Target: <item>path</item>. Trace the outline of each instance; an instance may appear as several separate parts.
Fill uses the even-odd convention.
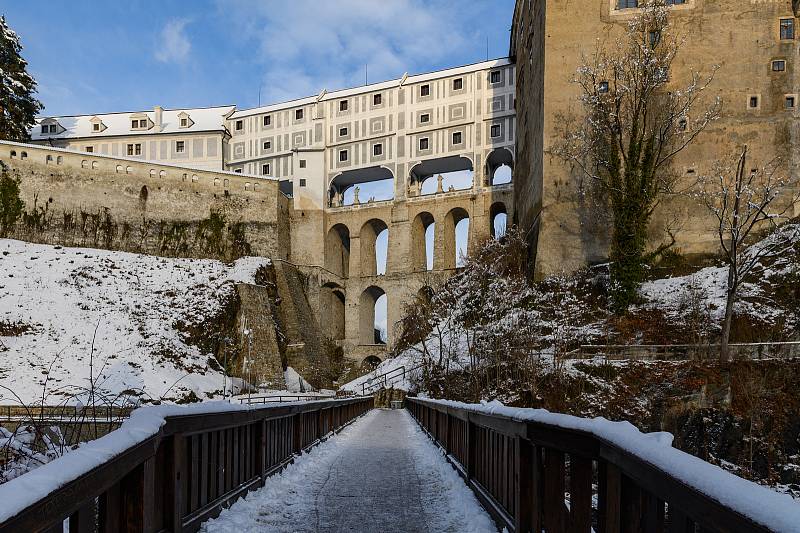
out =
[[[455,471],[446,461],[439,450],[420,429],[406,410],[376,410],[371,411],[339,434],[313,449],[281,473],[268,479],[265,486],[221,513],[220,518],[206,522],[201,530],[208,533],[225,532],[331,533],[338,532],[445,532],[460,533],[497,532],[494,524]]]

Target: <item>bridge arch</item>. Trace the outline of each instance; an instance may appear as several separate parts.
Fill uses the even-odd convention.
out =
[[[367,203],[373,199],[377,201],[394,199],[394,173],[390,167],[383,165],[349,170],[337,173],[330,181],[328,188],[328,207],[338,207],[342,206]],[[360,188],[356,199],[355,187]]]
[[[364,358],[361,363],[361,367],[362,371],[366,371],[369,372],[375,370],[379,366],[382,361],[378,356],[374,355],[369,355]]]
[[[471,230],[469,213],[463,207],[455,207],[449,211],[445,217],[443,231],[442,254],[442,268],[447,269],[453,269],[461,266],[462,260],[462,256],[466,256],[469,252],[470,234]]]
[[[412,224],[412,267],[414,271],[421,271],[432,270],[435,245],[435,220],[433,215],[429,212],[425,211],[416,215]]]
[[[456,155],[420,161],[412,165],[409,171],[409,186],[411,195],[416,196],[448,191],[452,185],[454,190],[471,188],[474,184],[474,166],[473,161],[468,155]],[[440,188],[438,178],[441,174],[442,178],[442,184]]]
[[[485,165],[487,185],[497,185],[505,183],[510,183],[514,164],[514,159],[512,151],[506,147],[500,147],[492,150],[487,156]]]
[[[384,290],[377,286],[369,286],[361,293],[359,304],[359,343],[367,345],[386,344],[388,339],[388,332],[386,325],[388,306],[387,296]]]
[[[323,321],[322,319],[323,330],[329,339],[336,340],[344,340],[346,333],[345,325],[346,301],[345,291],[340,285],[331,282],[323,285],[320,292]]]
[[[388,226],[383,220],[375,218],[368,221],[362,226],[359,236],[360,248],[360,276],[373,276],[385,274],[387,269],[388,251],[388,241],[389,237]]]
[[[326,237],[325,244],[325,268],[331,272],[346,279],[349,275],[350,249],[350,233],[349,229],[346,225],[339,223],[331,227]]]
[[[500,238],[505,235],[507,227],[508,217],[507,209],[504,202],[493,202],[490,208],[490,232],[493,238]]]

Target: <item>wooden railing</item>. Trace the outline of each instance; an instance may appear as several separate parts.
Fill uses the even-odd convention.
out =
[[[543,531],[549,533],[597,531],[601,533],[615,533],[620,531],[663,532],[757,532],[770,530],[684,483],[637,456],[588,432],[479,412],[422,399],[406,398],[406,406],[422,427],[447,453],[448,458],[498,524],[512,532]]]
[[[372,408],[374,399],[370,397],[273,406],[242,410],[168,416],[158,433],[131,447],[107,462],[83,474],[24,509],[0,525],[0,532],[62,532],[62,522],[69,518],[70,532],[145,532],[164,531],[179,532],[196,531],[204,520],[218,515],[221,509],[249,491],[262,486],[266,477],[284,467],[293,457]]]

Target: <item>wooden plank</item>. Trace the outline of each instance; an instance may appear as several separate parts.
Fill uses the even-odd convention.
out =
[[[72,514],[69,518],[69,529],[70,533],[94,533],[95,529],[96,512],[97,512],[94,498],[86,501],[82,507],[77,512]]]
[[[592,507],[592,462],[590,459],[578,456],[570,456],[570,521],[571,525],[570,530],[577,533],[588,533],[591,529]]]
[[[122,496],[120,490],[120,484],[118,483],[109,488],[99,499],[99,511],[98,515],[99,529],[100,533],[115,533],[123,528],[121,522],[122,512],[121,508],[122,502]],[[180,529],[176,531],[180,533]]]
[[[669,524],[668,533],[694,533],[695,529],[694,525],[686,515],[686,514],[671,505],[669,507]]]
[[[614,465],[604,461],[600,463],[599,474],[600,492],[599,499],[600,529],[601,533],[615,533],[619,531],[621,526],[620,513],[621,481],[621,474],[618,468]]]
[[[208,504],[209,498],[209,479],[210,475],[209,468],[209,433],[204,433],[199,436],[200,454],[200,461],[199,470],[200,474],[199,501],[199,506],[202,507]]]
[[[208,482],[209,486],[209,492],[211,500],[214,500],[221,495],[218,484],[219,472],[219,444],[218,431],[211,431],[209,438],[209,478]]]
[[[647,532],[663,532],[665,524],[664,513],[664,502],[649,492],[645,491],[643,495],[643,529]]]
[[[628,477],[622,474],[621,479],[621,528],[623,533],[640,533],[643,531],[642,514],[642,494],[641,490],[636,483]]]
[[[515,448],[514,491],[515,503],[514,508],[515,532],[525,532],[534,531],[535,495],[536,497],[534,463],[535,465],[534,447],[528,440],[516,436],[514,442]]]
[[[200,451],[199,447],[200,435],[194,434],[189,439],[190,450],[189,451],[189,472],[190,474],[188,488],[189,503],[187,511],[192,512],[199,508],[200,467]]]
[[[545,448],[544,453],[545,466],[544,473],[544,525],[547,533],[565,533],[567,528],[565,502],[565,457],[563,452],[550,448]]]

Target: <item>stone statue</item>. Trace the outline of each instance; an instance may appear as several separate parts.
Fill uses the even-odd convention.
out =
[[[356,205],[360,204],[359,195],[360,189],[357,185],[354,189],[354,197],[353,204]]]
[[[437,193],[441,193],[444,192],[443,189],[443,177],[441,174],[437,176]]]

